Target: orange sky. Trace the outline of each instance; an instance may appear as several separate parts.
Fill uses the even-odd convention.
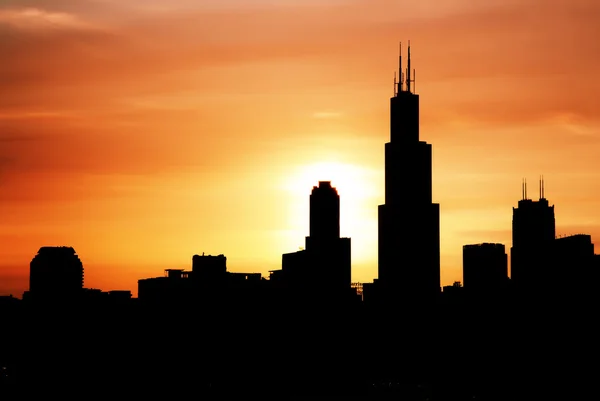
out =
[[[510,248],[512,208],[520,198],[522,177],[528,177],[530,198],[536,196],[538,175],[545,175],[546,197],[556,206],[557,234],[587,233],[599,242],[600,142],[600,4],[594,0],[549,1],[383,0],[207,0],[199,1],[117,0],[3,0],[0,13],[0,293],[21,296],[28,286],[29,263],[41,245],[73,245],[85,265],[85,287],[137,290],[137,279],[162,275],[164,268],[190,268],[194,253],[226,254],[230,271],[264,273],[280,267],[282,253],[297,251],[308,234],[308,205],[310,190],[320,180],[331,180],[341,195],[341,234],[352,238],[352,281],[370,282],[377,274],[377,205],[383,203],[384,144],[389,139],[389,103],[399,41],[410,39],[421,104],[421,138],[433,144],[433,195],[441,207],[441,257],[443,286],[462,279],[462,244],[499,241]]]

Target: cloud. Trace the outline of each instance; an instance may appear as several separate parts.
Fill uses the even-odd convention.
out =
[[[330,111],[320,111],[322,112],[317,112],[313,113],[312,117],[318,119],[327,119],[338,118],[342,116],[342,112]]]
[[[30,120],[66,118],[73,115],[65,111],[14,111],[12,112],[0,112],[0,121],[5,120],[25,120],[30,121]],[[2,139],[1,134],[0,136],[0,142]]]
[[[239,9],[194,9],[182,11],[173,5],[171,11],[155,15],[132,14],[125,25],[120,25],[117,37],[94,38],[78,34],[70,38],[57,36],[40,43],[39,47],[49,47],[52,52],[60,50],[65,68],[76,56],[78,69],[67,68],[69,79],[77,79],[81,71],[88,71],[90,77],[106,74],[113,77],[125,74],[129,76],[185,68],[192,69],[207,65],[225,65],[281,58],[305,60],[307,56],[345,60],[349,71],[371,64],[357,61],[384,51],[389,55],[396,47],[400,29],[412,34],[418,72],[427,78],[423,82],[453,82],[459,79],[468,80],[462,88],[469,95],[469,81],[481,86],[477,78],[504,77],[492,89],[520,85],[519,77],[549,76],[558,73],[595,72],[594,66],[584,62],[575,63],[569,60],[587,58],[596,61],[597,45],[591,34],[597,31],[594,15],[600,13],[597,7],[561,7],[554,4],[539,9],[536,2],[509,3],[481,8],[465,8],[461,13],[454,2],[445,2],[446,13],[431,13],[431,6],[422,6],[398,15],[385,8],[400,9],[400,5],[380,0],[373,4],[361,1],[345,4]],[[25,58],[30,53],[39,54],[38,44],[33,43],[17,55]],[[556,37],[553,32],[558,28],[567,34]],[[565,63],[572,64],[568,70]]]
[[[68,29],[81,30],[96,29],[97,27],[89,22],[84,20],[73,14],[64,12],[54,12],[32,7],[33,8],[15,9],[0,9],[0,24],[4,24],[15,28],[27,30],[44,30],[59,30]]]

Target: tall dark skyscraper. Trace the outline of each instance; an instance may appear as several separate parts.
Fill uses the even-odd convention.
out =
[[[400,74],[398,82],[394,82],[394,95],[390,100],[390,141],[385,144],[385,204],[379,206],[378,249],[378,276],[381,287],[388,295],[408,299],[432,299],[440,293],[440,263],[439,204],[432,203],[432,145],[420,140],[419,133],[419,96],[414,91],[414,69],[411,73],[410,47],[409,43],[406,72],[402,73],[402,54],[400,54]]]
[[[306,250],[311,258],[311,267],[315,269],[314,273],[322,285],[332,291],[346,291],[351,288],[351,243],[350,238],[340,238],[340,197],[337,191],[329,181],[320,181],[318,186],[313,187],[310,197],[310,236],[305,238]]]
[[[330,182],[324,181],[320,181],[318,187],[313,187],[310,197],[310,238],[316,240],[340,238],[340,198],[336,189],[332,187]]]
[[[526,290],[531,290],[542,287],[547,280],[550,272],[547,268],[550,262],[551,252],[555,237],[555,222],[554,205],[550,206],[544,194],[544,182],[542,178],[539,183],[539,202],[527,198],[527,182],[522,182],[522,198],[518,203],[518,207],[513,209],[511,261],[511,280],[516,287]]]

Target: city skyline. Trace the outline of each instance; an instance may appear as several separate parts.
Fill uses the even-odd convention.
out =
[[[185,268],[194,253],[227,254],[231,271],[265,272],[281,266],[281,254],[299,248],[308,232],[308,194],[317,181],[331,181],[341,196],[341,236],[352,238],[352,281],[368,282],[377,276],[377,205],[383,203],[384,159],[382,146],[389,134],[389,107],[398,35],[405,28],[373,29],[368,18],[387,22],[381,12],[356,1],[345,15],[336,17],[339,2],[321,6],[310,4],[301,9],[300,25],[311,22],[324,37],[274,44],[265,36],[278,31],[296,6],[245,10],[270,27],[247,39],[256,52],[242,51],[246,43],[226,35],[214,46],[200,34],[178,44],[163,65],[148,66],[142,63],[169,55],[162,44],[209,15],[209,9],[197,9],[186,19],[180,10],[105,8],[105,14],[88,9],[90,2],[69,10],[68,4],[49,6],[40,1],[0,8],[0,27],[32,45],[29,49],[3,36],[0,48],[12,56],[0,70],[7,96],[0,97],[0,119],[3,247],[0,253],[0,294],[21,294],[27,287],[29,262],[40,246],[74,246],[86,269],[86,287],[136,290],[138,277],[150,277],[166,268]],[[413,46],[413,57],[419,71],[415,87],[422,101],[421,136],[433,146],[433,198],[440,204],[441,286],[462,280],[462,245],[496,241],[511,248],[511,213],[520,198],[520,182],[525,176],[535,189],[538,176],[544,174],[548,201],[556,207],[556,235],[584,233],[600,237],[594,182],[599,178],[598,101],[595,97],[600,80],[592,75],[598,65],[592,37],[594,8],[549,5],[540,19],[533,18],[536,1],[495,11],[496,3],[471,9],[447,1],[448,16],[418,14],[406,21]],[[487,60],[489,49],[468,36],[479,29],[474,13],[490,24],[488,31],[496,59]],[[182,29],[166,34],[146,31],[163,20],[181,19]],[[36,46],[45,46],[48,52],[61,48],[63,56],[43,69]],[[241,12],[215,7],[223,27],[239,23]],[[529,32],[536,41],[507,43],[503,35],[516,25],[516,33]],[[341,39],[354,21],[365,45],[348,48],[358,34]],[[555,38],[549,28],[558,18],[571,37]],[[426,33],[424,26],[435,17],[445,38]],[[118,71],[119,63],[130,49],[137,50],[126,69]],[[332,19],[331,31],[318,17],[322,12]],[[127,39],[111,53],[114,38]],[[244,22],[242,29],[256,29],[256,22]],[[153,45],[140,39],[162,39]],[[79,68],[65,68],[76,60]],[[105,25],[115,15],[114,25]]]

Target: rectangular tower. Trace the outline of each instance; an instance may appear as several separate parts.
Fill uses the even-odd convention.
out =
[[[419,138],[419,96],[413,92],[410,65],[410,44],[405,79],[404,81],[402,72],[398,83],[394,85],[396,91],[390,101],[390,141],[385,144],[385,203],[378,208],[378,281],[387,298],[392,297],[408,302],[415,301],[434,300],[440,294],[440,251],[439,228],[439,204],[432,202],[432,146]],[[400,71],[402,71],[402,63],[400,54]]]
[[[552,252],[555,236],[555,222],[554,205],[550,206],[544,195],[544,182],[540,179],[540,198],[538,202],[527,198],[527,182],[522,182],[522,198],[518,203],[518,208],[513,208],[512,231],[511,264],[511,281],[516,289],[526,292],[540,290],[544,288],[550,272],[548,268],[552,258]]]
[[[310,258],[310,266],[313,270],[313,276],[317,277],[320,284],[332,292],[339,292],[348,291],[351,287],[351,243],[350,238],[340,238],[340,197],[335,187],[328,181],[319,181],[319,186],[313,187],[310,197],[310,234],[305,240],[306,250]]]

